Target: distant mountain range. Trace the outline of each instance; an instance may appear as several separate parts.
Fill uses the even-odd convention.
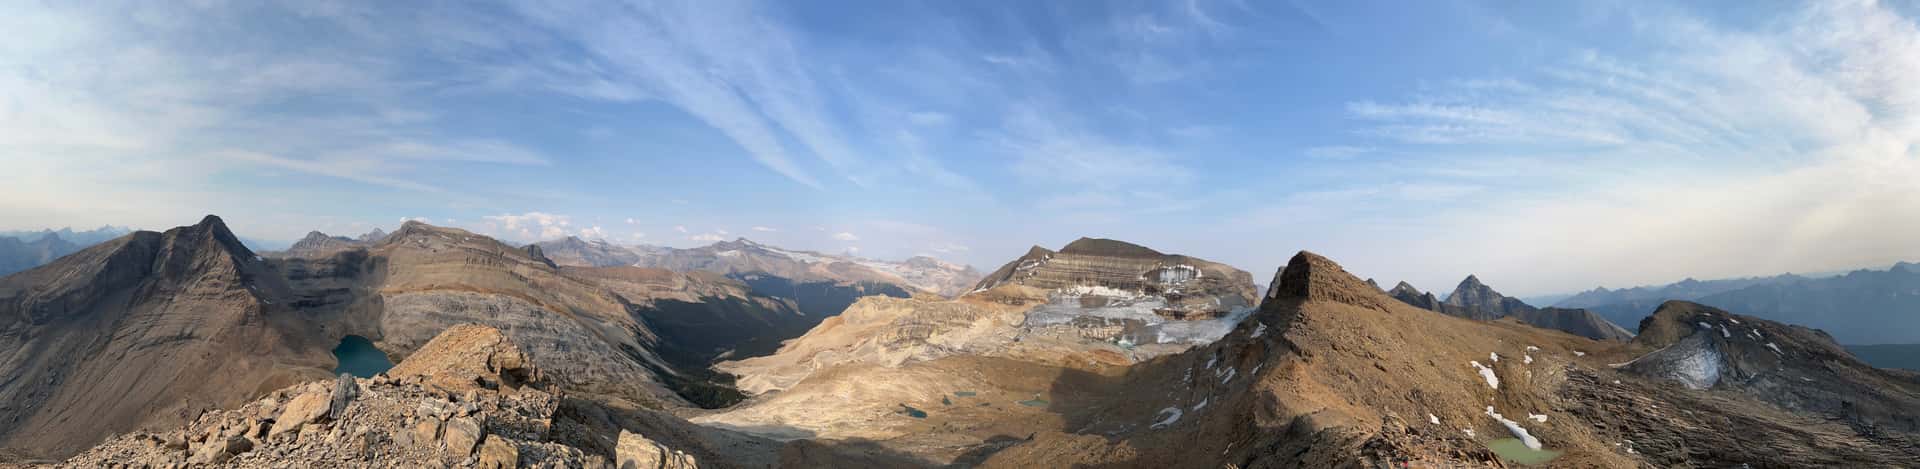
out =
[[[1533,326],[1558,330],[1593,339],[1626,341],[1633,337],[1632,332],[1590,311],[1574,308],[1537,308],[1517,298],[1506,296],[1481,282],[1475,275],[1469,275],[1443,300],[1431,293],[1422,291],[1403,281],[1385,293],[1390,296],[1412,306],[1470,319],[1485,321],[1511,318]],[[1376,290],[1378,285],[1369,281]]]
[[[1569,297],[1554,306],[1587,308],[1618,324],[1636,324],[1662,303],[1671,300],[1692,301],[1743,314],[1822,329],[1830,333],[1843,344],[1920,343],[1920,264],[1901,262],[1885,270],[1862,269],[1835,276],[1813,277],[1791,274],[1763,277],[1704,281],[1691,279],[1667,285],[1614,290],[1598,288]]]
[[[347,467],[385,459],[413,466],[511,467],[525,459],[591,467],[723,467],[1273,467],[1498,466],[1554,458],[1555,467],[1900,467],[1920,458],[1920,373],[1872,367],[1855,358],[1886,347],[1844,349],[1823,331],[1685,301],[1663,302],[1631,338],[1584,309],[1534,308],[1469,276],[1444,300],[1401,283],[1394,298],[1324,257],[1300,251],[1256,297],[1250,274],[1220,264],[1108,239],[1082,238],[1058,250],[1034,248],[950,299],[895,282],[911,278],[892,269],[971,270],[930,260],[888,263],[786,250],[738,239],[696,249],[628,248],[576,240],[517,246],[467,231],[408,222],[388,236],[311,236],[299,251],[257,255],[213,215],[191,226],[128,234],[13,275],[0,276],[0,459],[36,463],[78,454],[67,466]],[[1906,266],[1797,283],[1782,305],[1887,293],[1917,269]],[[384,376],[339,377],[328,349],[356,335],[400,362]],[[808,308],[851,296],[852,305],[829,317]],[[573,265],[629,259],[669,268]],[[1756,285],[1716,294],[1784,291]]]
[[[35,267],[101,242],[130,233],[131,228],[104,226],[93,230],[76,231],[66,227],[60,230],[16,231],[0,232],[0,275],[5,275]]]
[[[661,268],[680,272],[703,271],[735,276],[772,275],[797,283],[831,282],[848,285],[861,283],[890,285],[950,297],[966,291],[981,275],[971,267],[922,256],[898,262],[781,248],[741,238],[701,247],[685,249],[656,246],[621,246],[601,240],[587,241],[574,236],[536,243],[545,255],[561,265],[604,267],[626,265]]]
[[[280,253],[269,253],[300,257],[324,257],[340,251],[357,247],[364,247],[371,246],[386,238],[388,234],[376,227],[371,231],[358,237],[333,236],[317,231],[311,231],[304,237]]]
[[[45,229],[37,230],[0,231],[0,237],[14,238],[24,241],[37,240],[49,235],[55,236],[63,240],[77,245],[88,246],[116,238],[134,231],[130,228],[106,225],[91,230],[77,231],[69,227],[58,230]]]

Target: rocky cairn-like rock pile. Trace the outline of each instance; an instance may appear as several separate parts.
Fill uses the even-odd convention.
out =
[[[304,383],[275,391],[241,408],[204,413],[183,428],[157,433],[142,432],[118,436],[59,465],[65,467],[179,468],[213,466],[249,468],[417,467],[534,468],[696,468],[694,457],[622,430],[613,454],[598,454],[590,441],[601,436],[579,434],[578,430],[554,422],[563,398],[547,388],[523,352],[495,328],[465,324],[447,330],[387,374],[365,379],[342,375],[333,380]]]

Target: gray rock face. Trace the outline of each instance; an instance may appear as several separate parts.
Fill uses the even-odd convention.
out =
[[[1520,300],[1503,295],[1483,283],[1475,276],[1469,274],[1444,301],[1446,313],[1478,320],[1489,320],[1512,316],[1519,312],[1534,309]]]
[[[346,414],[346,408],[359,393],[359,388],[351,375],[343,373],[336,378],[335,386],[330,396],[330,402],[328,416],[337,420]]]
[[[1445,306],[1434,294],[1421,291],[1406,282],[1402,281],[1389,291],[1389,295],[1405,303],[1428,310],[1439,311]]]

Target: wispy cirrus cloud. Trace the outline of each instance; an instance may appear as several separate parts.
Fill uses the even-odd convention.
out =
[[[1526,292],[1584,288],[1595,282],[1618,286],[1691,276],[1730,276],[1853,266],[1887,259],[1888,253],[1920,254],[1883,234],[1920,229],[1895,213],[1920,214],[1920,186],[1893,182],[1920,178],[1920,89],[1893,84],[1920,71],[1920,30],[1913,19],[1871,1],[1807,4],[1785,21],[1735,29],[1661,6],[1632,7],[1631,26],[1666,47],[1661,54],[1628,58],[1592,51],[1579,52],[1520,76],[1460,80],[1401,99],[1355,100],[1345,107],[1359,138],[1355,144],[1321,148],[1406,147],[1383,164],[1399,177],[1424,176],[1422,183],[1383,182],[1344,204],[1361,208],[1383,196],[1431,203],[1471,197],[1479,203],[1402,218],[1399,225],[1420,228],[1411,248],[1463,253],[1462,259],[1392,267],[1396,274],[1441,270],[1490,274]],[[1556,259],[1556,265],[1542,266],[1527,259]],[[1445,158],[1403,156],[1399,153],[1449,155]],[[1313,149],[1329,156],[1348,152]]]

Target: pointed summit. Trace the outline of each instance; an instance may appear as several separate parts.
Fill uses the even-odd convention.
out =
[[[238,260],[250,260],[255,257],[254,253],[241,242],[228,228],[219,216],[208,214],[198,223],[190,227],[182,227],[169,230],[166,234],[169,238],[180,237],[191,237],[204,240],[204,246],[215,248],[223,252],[237,256]]]
[[[1299,251],[1289,262],[1287,266],[1277,272],[1269,290],[1268,299],[1294,299],[1306,301],[1328,301],[1380,309],[1386,308],[1377,291],[1330,259],[1308,251]]]

